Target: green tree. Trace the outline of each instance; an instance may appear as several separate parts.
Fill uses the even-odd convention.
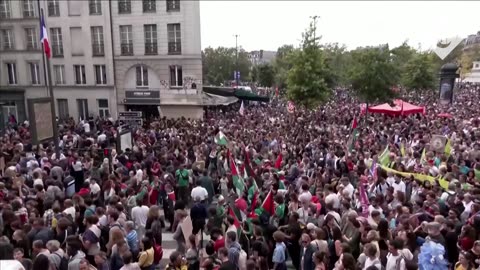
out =
[[[404,41],[400,46],[396,47],[391,50],[391,56],[394,66],[397,70],[397,71],[395,75],[395,79],[397,84],[401,82],[402,80],[402,76],[405,72],[406,67],[407,63],[417,55],[417,51],[413,48],[408,45],[408,41]]]
[[[258,68],[258,82],[260,86],[267,87],[272,87],[274,83],[274,69],[272,65],[270,64],[262,64],[255,68]]]
[[[203,75],[203,80],[206,84],[215,85],[220,85],[228,81],[233,80],[234,72],[236,69],[236,49],[234,48],[219,47],[215,49],[208,46],[202,53]],[[240,49],[238,55],[238,68],[241,74],[241,80],[245,81],[249,80],[250,62],[248,58],[248,54],[242,49]]]
[[[292,52],[291,59],[292,68],[288,71],[287,82],[287,96],[296,103],[308,109],[314,108],[321,103],[326,101],[330,94],[334,82],[332,73],[327,61],[325,54],[320,48],[317,41],[320,39],[315,35],[316,29],[316,25],[312,22],[309,27],[303,35],[303,39],[300,50]]]
[[[480,46],[474,46],[471,48],[469,48],[465,50],[460,58],[459,64],[460,68],[460,75],[461,79],[463,79],[470,73],[473,66],[473,62],[476,61],[480,61]]]
[[[402,85],[406,87],[410,91],[418,91],[433,90],[435,86],[435,82],[436,80],[433,69],[433,64],[430,57],[428,53],[422,53],[414,56],[406,63],[403,71],[402,78]]]
[[[340,45],[337,43],[329,43],[331,44],[326,44],[322,46],[327,58],[328,64],[332,70],[332,74],[334,74],[334,84],[337,86],[346,86],[350,84],[348,76],[348,69],[352,62],[351,53],[347,49],[345,45]]]
[[[390,51],[388,45],[375,47],[358,48],[352,52],[353,63],[349,71],[349,76],[353,89],[358,97],[363,101],[367,103],[390,101],[394,96],[392,89],[395,83],[396,68],[391,60]]]
[[[282,89],[286,88],[286,84],[288,72],[292,66],[291,59],[291,55],[296,49],[291,45],[284,45],[277,49],[277,53],[275,58],[273,62],[274,74],[274,84],[278,86],[278,87]]]

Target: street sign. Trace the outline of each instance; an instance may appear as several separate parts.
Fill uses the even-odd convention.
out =
[[[133,128],[136,127],[140,127],[143,125],[142,112],[140,111],[129,111],[127,112],[119,112],[118,115],[118,119],[120,123],[120,125],[127,125]]]
[[[238,80],[236,79],[240,80],[240,71],[234,71],[233,78],[234,76],[234,80]]]

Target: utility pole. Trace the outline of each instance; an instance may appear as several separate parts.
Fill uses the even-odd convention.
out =
[[[314,39],[316,45],[316,33],[317,19],[321,17],[317,15],[313,15],[315,16],[310,16],[311,19],[313,19],[313,24],[315,28],[314,29]]]
[[[239,69],[238,62],[238,36],[240,35],[236,34],[233,36],[235,36],[236,50],[236,55],[235,74],[236,86],[239,87],[239,72],[238,67]]]
[[[50,100],[51,110],[51,118],[53,129],[53,136],[55,155],[56,160],[60,160],[59,136],[58,132],[58,128],[56,118],[55,105],[55,101],[52,81],[50,63],[50,59],[45,54],[45,48],[42,42],[42,52],[44,63],[44,69],[46,72],[45,78],[48,78],[48,87]],[[39,19],[40,31],[43,31],[43,27],[42,22],[44,23],[44,11],[40,5],[40,0],[37,0],[37,4],[39,15]],[[47,80],[45,83],[47,84]],[[45,68],[46,65],[46,70]]]

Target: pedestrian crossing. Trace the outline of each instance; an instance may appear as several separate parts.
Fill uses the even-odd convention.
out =
[[[176,240],[173,239],[173,233],[165,230],[162,234],[162,240],[163,256],[159,266],[157,269],[161,269],[161,270],[165,269],[166,265],[168,264],[170,255],[177,249],[177,244]],[[203,238],[203,248],[209,242],[210,238],[210,236],[204,233]]]

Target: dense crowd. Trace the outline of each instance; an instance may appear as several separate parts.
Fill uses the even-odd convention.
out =
[[[197,269],[246,270],[287,269],[287,262],[296,269],[307,270],[340,269],[355,270],[453,269],[457,270],[480,269],[480,121],[477,85],[462,85],[452,106],[442,109],[435,94],[405,95],[405,100],[427,106],[426,114],[395,117],[373,114],[360,115],[359,102],[346,89],[337,89],[331,101],[315,110],[306,111],[299,108],[290,113],[284,100],[275,98],[268,104],[246,104],[241,115],[238,110],[240,105],[207,109],[203,120],[177,119],[153,119],[133,131],[133,147],[122,152],[116,149],[118,125],[113,119],[89,119],[77,123],[72,119],[59,124],[61,155],[57,158],[51,143],[32,145],[28,122],[22,123],[11,122],[0,143],[2,178],[0,185],[0,269],[50,270],[130,270],[164,268],[175,270]],[[163,258],[162,238],[169,230],[177,243],[176,251]],[[434,151],[430,142],[437,135],[445,136],[445,145]],[[162,259],[168,260],[167,266],[161,263]]]

